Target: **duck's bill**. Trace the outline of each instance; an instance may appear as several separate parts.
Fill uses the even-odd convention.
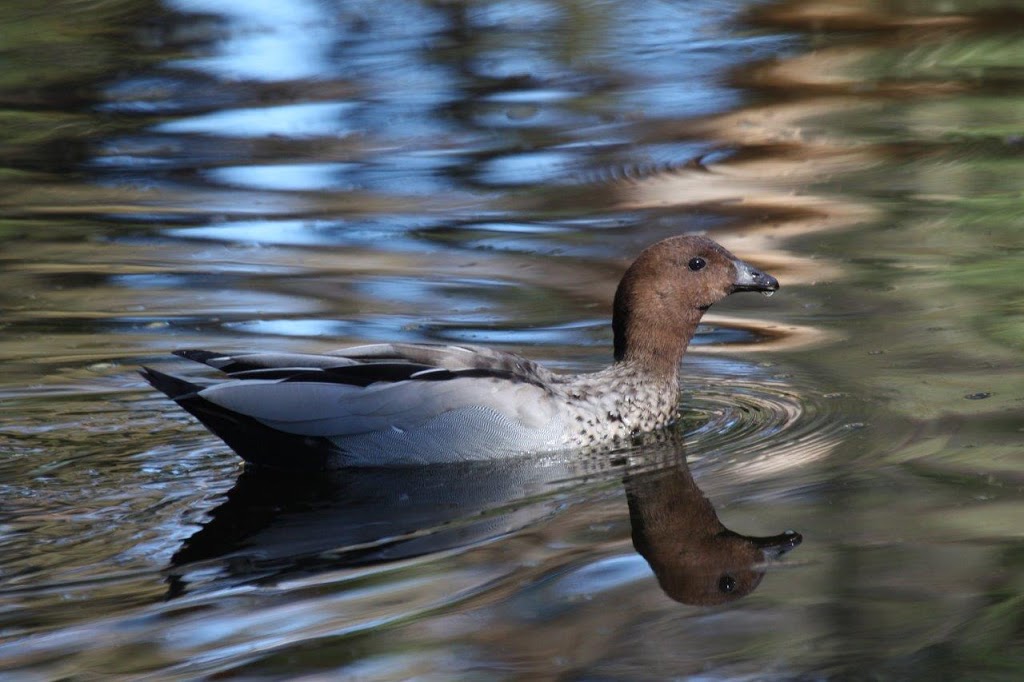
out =
[[[783,533],[775,536],[759,537],[748,537],[748,540],[761,550],[768,558],[777,558],[793,549],[801,544],[803,538],[800,533],[790,530],[788,530]]]
[[[776,278],[755,268],[744,261],[737,260],[733,262],[736,273],[732,289],[733,293],[737,292],[752,291],[766,293],[772,293],[779,289],[780,285]]]

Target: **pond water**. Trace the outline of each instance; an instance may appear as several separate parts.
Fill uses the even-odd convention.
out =
[[[450,679],[1020,679],[1024,672],[1024,240],[1024,8],[1010,0],[699,2],[560,1],[390,2],[191,0],[63,0],[44,5],[14,0],[0,6],[5,62],[0,79],[0,638],[0,676],[14,679],[181,678]],[[781,280],[776,297],[735,296],[713,307],[683,364],[682,419],[670,433],[606,454],[412,470],[346,472],[314,479],[246,470],[228,448],[138,377],[140,364],[200,377],[203,371],[169,355],[176,348],[318,351],[379,340],[483,344],[518,352],[562,370],[596,370],[610,359],[610,300],[624,267],[647,243],[681,232],[705,232]],[[736,598],[712,605],[680,558],[699,552],[718,524],[753,537],[798,530],[804,543],[778,560],[737,575]]]

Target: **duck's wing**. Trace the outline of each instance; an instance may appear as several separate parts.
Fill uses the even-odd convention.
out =
[[[463,345],[394,344],[387,343],[352,347],[324,354],[264,353],[256,352],[229,354],[194,349],[174,351],[176,355],[213,367],[235,378],[285,378],[297,370],[323,370],[342,382],[346,376],[354,382],[397,381],[411,378],[417,373],[437,369],[461,372],[475,370],[479,376],[491,375],[538,384],[551,383],[557,376],[536,363],[516,354],[479,346]],[[437,380],[447,375],[439,374],[431,378]]]
[[[546,430],[552,417],[552,401],[544,389],[534,384],[514,381],[504,377],[480,376],[477,370],[431,370],[431,376],[362,385],[345,381],[334,381],[330,371],[279,380],[231,380],[202,389],[197,396],[232,413],[252,418],[274,429],[301,436],[341,438],[370,433],[411,433],[440,418],[463,417],[455,421],[470,423],[470,416],[495,424],[496,430]]]
[[[409,459],[428,462],[437,452],[453,458],[479,457],[479,453],[489,448],[497,452],[528,451],[547,445],[561,433],[559,406],[544,379],[552,375],[528,360],[501,351],[478,352],[473,348],[381,344],[347,349],[330,355],[255,353],[231,355],[195,350],[180,351],[176,354],[217,368],[227,373],[230,379],[204,388],[149,369],[143,373],[149,381],[197,417],[245,457],[231,431],[256,425],[297,438],[327,439],[343,453],[370,452],[376,449],[402,450]]]

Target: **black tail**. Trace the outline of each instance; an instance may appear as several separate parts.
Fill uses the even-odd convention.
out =
[[[204,387],[183,379],[144,367],[139,372],[151,385],[168,396],[232,448],[237,454],[250,463],[266,466],[296,470],[318,470],[328,467],[332,457],[337,455],[337,449],[326,439],[305,437],[278,431],[248,416],[236,413],[209,401],[198,394]]]
[[[139,372],[151,385],[165,394],[173,400],[178,401],[195,395],[202,387],[180,378],[157,371],[147,367],[143,367]]]

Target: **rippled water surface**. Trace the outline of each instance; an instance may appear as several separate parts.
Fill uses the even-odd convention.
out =
[[[1024,10],[1014,2],[443,2],[58,1],[44,5],[15,0],[0,7],[5,63],[0,82],[0,676],[14,679],[181,678],[466,679],[1020,679],[1024,672],[1024,306],[1021,189],[1024,185]],[[670,431],[609,453],[408,470],[343,472],[314,479],[243,469],[234,453],[136,375],[139,364],[202,376],[168,351],[192,347],[318,351],[379,340],[482,344],[517,351],[561,370],[596,370],[610,359],[610,300],[625,265],[649,242],[680,232],[705,232],[781,279],[776,297],[734,296],[711,309],[684,363],[680,422]],[[737,557],[723,528],[754,537],[798,530],[804,543],[770,564]],[[721,565],[736,579],[722,594]]]

